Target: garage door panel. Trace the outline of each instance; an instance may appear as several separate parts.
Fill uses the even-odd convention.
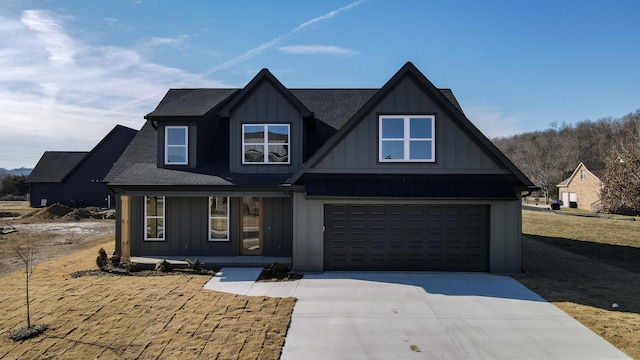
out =
[[[434,270],[457,271],[488,271],[488,254],[489,232],[488,221],[489,207],[484,205],[402,205],[361,204],[357,205],[325,205],[325,244],[324,269],[329,270]]]

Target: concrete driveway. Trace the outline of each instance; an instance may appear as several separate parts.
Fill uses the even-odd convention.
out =
[[[286,297],[293,296],[297,298],[281,359],[629,359],[626,355],[587,328],[510,277],[478,273],[348,272],[331,272],[315,275],[306,275],[300,281],[269,283],[254,283],[261,269],[238,269],[224,268],[204,288],[245,295]]]

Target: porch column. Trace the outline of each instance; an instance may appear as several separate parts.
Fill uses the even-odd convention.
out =
[[[130,262],[130,203],[131,197],[122,195],[121,198],[121,262]]]

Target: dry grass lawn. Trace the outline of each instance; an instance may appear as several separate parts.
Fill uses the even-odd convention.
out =
[[[46,324],[50,327],[43,335],[21,342],[14,342],[6,338],[8,332],[26,325],[23,273],[16,272],[0,277],[3,295],[0,299],[0,359],[25,359],[48,358],[72,359],[87,358],[123,359],[144,358],[278,359],[283,345],[295,300],[291,298],[248,297],[209,291],[202,288],[209,277],[200,275],[171,275],[159,277],[84,277],[64,280],[61,276],[77,270],[94,269],[99,245],[87,250],[39,264],[36,269],[31,286],[31,301],[32,324]],[[109,253],[113,251],[113,239],[103,246]]]
[[[633,358],[640,359],[640,221],[625,221],[562,215],[546,212],[523,211],[523,275],[515,276],[519,281],[582,323]],[[611,308],[613,303],[620,304],[618,309]]]

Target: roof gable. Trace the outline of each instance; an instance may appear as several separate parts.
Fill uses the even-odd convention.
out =
[[[27,183],[55,183],[62,182],[81,162],[90,152],[75,152],[53,151],[46,151],[40,159],[27,179]]]
[[[265,68],[260,71],[228,104],[221,109],[219,116],[228,118],[235,109],[251,95],[253,91],[265,81],[271,84],[282,96],[286,98],[289,103],[298,110],[303,118],[309,118],[314,114],[297,98],[272,74]]]
[[[517,178],[521,187],[535,188],[534,184],[503,154],[468,120],[459,107],[455,98],[451,92],[437,89],[411,62],[407,62],[395,75],[358,110],[336,134],[330,139],[289,179],[287,183],[294,183],[299,180],[301,176],[314,167],[336,147],[348,134],[352,132],[367,115],[373,112],[380,103],[386,100],[395,89],[404,81],[409,79],[425,94],[431,99],[438,108],[443,110],[456,125],[466,133],[468,137],[476,143],[481,150],[493,159],[496,163],[501,165]]]
[[[597,179],[601,181],[601,177],[604,175],[604,171],[605,165],[603,162],[580,162],[571,175],[571,176],[556,185],[558,187],[567,187],[573,180],[580,170],[585,169],[590,173]]]

